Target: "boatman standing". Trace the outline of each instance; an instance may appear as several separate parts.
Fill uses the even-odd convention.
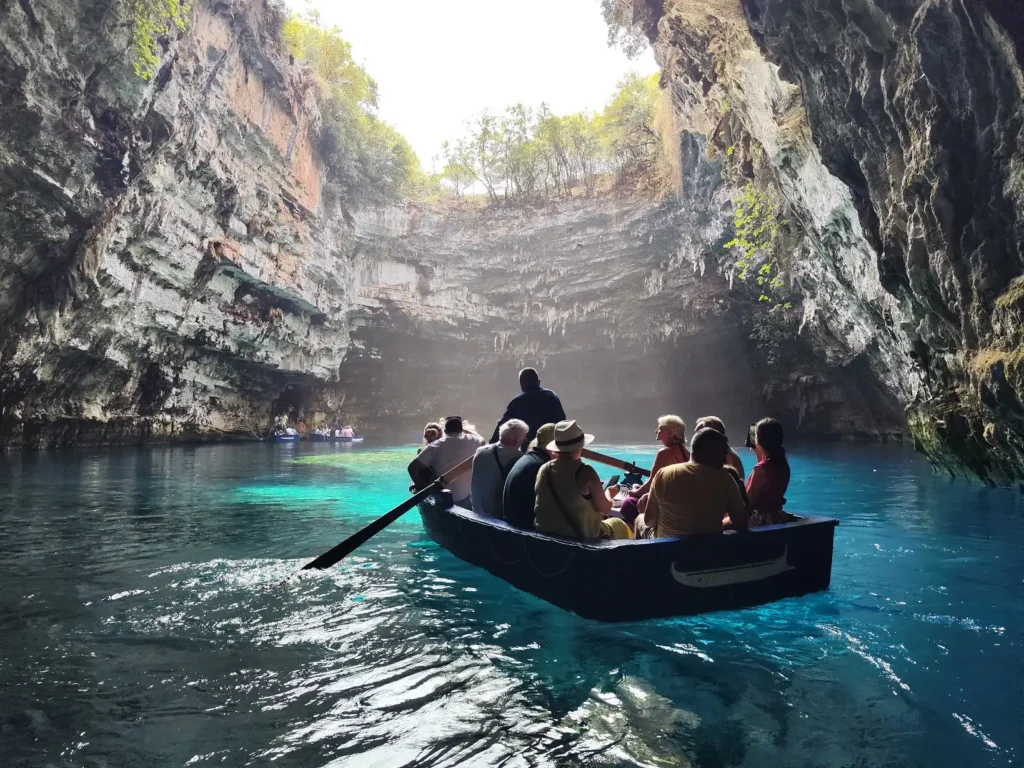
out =
[[[538,372],[532,368],[524,368],[519,374],[519,381],[522,392],[510,401],[503,416],[499,419],[489,443],[498,443],[500,426],[511,419],[520,419],[528,425],[529,431],[523,445],[524,449],[533,440],[538,429],[545,424],[558,422],[566,419],[564,410],[557,394],[551,390],[541,387]]]

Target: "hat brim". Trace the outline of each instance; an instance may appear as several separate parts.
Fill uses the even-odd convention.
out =
[[[591,434],[584,434],[581,440],[578,440],[568,445],[558,446],[556,441],[552,441],[546,445],[546,450],[552,452],[572,452],[580,449],[594,442],[595,436]]]

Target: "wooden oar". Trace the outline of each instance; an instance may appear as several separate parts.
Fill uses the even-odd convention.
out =
[[[583,449],[583,458],[588,459],[627,471],[643,475],[650,475],[652,470],[638,467],[635,464],[626,462],[620,459],[602,454],[588,449]]]
[[[440,491],[453,480],[471,469],[473,458],[472,456],[446,472],[439,478],[404,502],[340,543],[330,550],[304,566],[301,570],[330,568],[357,548],[394,522],[409,510],[435,493]]]

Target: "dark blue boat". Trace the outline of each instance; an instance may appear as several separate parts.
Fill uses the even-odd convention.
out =
[[[301,435],[297,434],[291,434],[280,433],[273,435],[273,441],[279,443],[298,443],[301,439]]]
[[[455,506],[443,509],[448,493],[420,504],[419,510],[429,537],[460,559],[483,568],[514,586],[583,617],[604,621],[630,621],[748,607],[829,588],[836,519],[802,515],[792,522],[740,532],[633,541],[576,541],[514,528],[507,523]]]

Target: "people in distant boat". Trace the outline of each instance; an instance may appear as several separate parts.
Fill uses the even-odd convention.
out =
[[[441,424],[438,422],[430,422],[425,425],[422,434],[424,443],[417,452],[417,453],[421,452],[423,448],[439,439],[443,436],[443,432]]]
[[[462,462],[472,457],[480,446],[484,444],[483,438],[465,431],[462,418],[458,416],[450,416],[445,419],[442,437],[424,448],[408,466],[408,472],[417,488],[423,488],[435,479]],[[466,508],[471,508],[471,492],[472,472],[466,472],[453,480],[449,486],[457,505]]]
[[[764,418],[755,425],[755,451],[758,461],[747,480],[746,490],[751,506],[751,525],[760,526],[786,522],[786,515],[783,510],[786,492],[790,481],[790,469],[783,444],[784,434],[782,425],[773,418]]]
[[[501,425],[499,429],[499,442],[482,446],[476,450],[473,462],[471,490],[473,512],[490,517],[501,518],[505,480],[515,464],[523,455],[520,450],[529,429],[524,420],[512,419]]]
[[[558,395],[554,392],[541,386],[539,375],[534,368],[523,368],[519,374],[519,381],[522,392],[508,403],[506,410],[500,419],[490,439],[490,443],[496,443],[499,437],[498,433],[500,425],[512,419],[519,419],[526,422],[529,427],[527,441],[533,440],[539,427],[547,423],[556,423],[567,419]]]
[[[350,425],[348,425],[343,427],[340,433],[340,437],[345,438],[354,438],[356,435],[354,428]]]
[[[663,415],[657,420],[656,438],[663,446],[657,450],[649,479],[637,488],[629,490],[617,513],[628,523],[633,525],[639,513],[638,501],[649,492],[653,478],[661,468],[688,461],[690,457],[685,445],[686,426],[681,417],[674,415]]]
[[[518,528],[530,530],[534,528],[537,476],[542,466],[555,456],[545,447],[555,439],[555,423],[549,423],[540,427],[529,451],[518,459],[508,474],[504,484],[502,506],[502,516],[505,521]]]
[[[593,435],[585,434],[576,421],[560,421],[555,427],[555,439],[546,446],[548,450],[557,454],[554,459],[541,467],[536,479],[535,528],[546,533],[576,539],[626,539],[634,537],[630,526],[619,518],[607,518],[619,489],[617,485],[604,490],[596,471],[581,461],[583,448],[594,439]]]
[[[657,538],[702,533],[722,533],[724,526],[724,518],[729,517],[728,523],[737,528],[746,528],[748,523],[747,508],[733,478],[723,469],[729,448],[726,436],[715,430],[706,428],[696,433],[691,444],[692,454],[688,462],[674,464],[659,471],[653,480],[645,511],[635,522],[638,538]]]
[[[708,416],[699,418],[695,425],[695,432],[705,428],[709,428],[714,429],[722,434],[727,436],[725,429],[724,422],[719,418],[715,416]],[[742,479],[745,475],[743,464],[739,455],[730,445],[729,452],[726,459],[726,466],[732,466]]]

